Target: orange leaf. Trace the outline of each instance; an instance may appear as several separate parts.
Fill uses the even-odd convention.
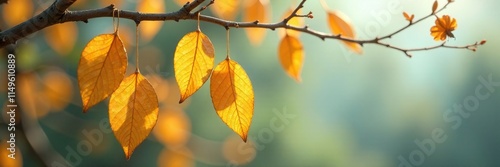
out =
[[[54,50],[60,55],[63,56],[68,55],[71,50],[72,52],[72,50],[77,39],[77,37],[71,34],[78,34],[78,28],[76,22],[69,22],[67,23],[61,24],[57,24],[47,28],[44,32],[45,34],[45,38],[49,46]]]
[[[258,21],[259,23],[268,22],[269,20],[269,14],[271,13],[268,8],[269,2],[268,0],[253,0],[245,7],[243,15],[243,21],[247,22],[251,22]],[[257,45],[261,43],[266,33],[266,29],[258,28],[246,28],[246,33],[250,41],[253,45]]]
[[[7,2],[9,3],[7,4],[3,4],[2,6],[3,10],[2,8],[3,13],[2,14],[6,24],[10,27],[12,27],[21,23],[27,20],[33,16],[34,7],[33,4],[32,0],[11,0]],[[6,28],[8,27],[3,27]]]
[[[339,11],[327,11],[328,16],[328,20],[329,26],[332,32],[336,35],[341,34],[342,37],[351,39],[355,39],[355,33],[352,25],[347,16]],[[354,52],[358,54],[362,54],[362,50],[361,45],[357,44],[359,43],[349,42],[343,41],[344,44]]]
[[[293,18],[289,20],[287,24],[291,26],[302,27],[304,26],[304,18],[302,17],[293,17]],[[290,35],[291,36],[299,37],[300,36],[300,32],[298,31],[286,29],[287,30],[280,30],[280,35],[283,36],[286,34]],[[293,11],[295,9],[289,9],[282,18],[284,19],[288,17]],[[300,10],[296,13],[300,13],[302,11]],[[287,33],[282,33],[285,32]]]
[[[303,64],[304,58],[304,54],[303,47],[301,43],[296,37],[287,35],[281,40],[279,47],[279,59],[283,68],[287,74],[298,82],[301,82],[301,78],[300,76]]]
[[[83,104],[83,110],[85,113],[88,109],[106,98],[117,89],[121,81],[123,80],[128,62],[126,52],[122,42],[117,33],[112,34],[103,34],[95,37],[87,44],[82,53],[78,68],[78,81],[80,89],[80,92]]]
[[[141,21],[139,30],[141,35],[142,40],[146,42],[150,41],[159,31],[164,23],[165,22],[159,21]],[[137,11],[141,12],[145,12],[164,13],[165,11],[165,5],[163,0],[140,0],[138,3],[137,7]]]
[[[435,12],[437,9],[438,5],[438,1],[436,0],[435,1],[433,4],[432,9],[432,13],[436,13]]]
[[[403,12],[403,17],[404,15],[405,19],[411,23],[414,17],[413,13],[411,16],[405,12]]]
[[[155,92],[152,86],[144,76],[138,72],[135,72],[123,80],[123,81],[115,92],[111,95],[109,105],[109,116],[111,127],[117,139],[122,146],[127,159],[129,159],[136,147],[143,142],[143,141],[150,133],[157,121],[158,115],[158,100]]]
[[[246,142],[254,110],[254,94],[250,79],[242,67],[236,62],[228,58],[227,58],[215,67],[211,78],[210,91],[213,104],[217,114],[222,120],[226,124]]]
[[[181,94],[179,103],[181,103],[197,91],[208,79],[212,70],[214,63],[214,48],[209,38],[200,31],[199,30],[187,34],[180,40],[176,48],[174,56],[174,67],[175,77],[177,81]]]
[[[240,3],[240,0],[216,0],[212,6],[210,8],[215,15],[223,19],[229,20],[233,20],[237,14]]]

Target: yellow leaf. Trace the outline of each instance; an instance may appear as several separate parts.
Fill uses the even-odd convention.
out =
[[[300,41],[296,37],[287,35],[281,40],[279,47],[279,59],[283,68],[287,74],[298,82],[301,82],[301,76],[300,76],[303,64],[304,58],[304,54],[303,47]]]
[[[340,34],[344,38],[355,39],[356,37],[354,30],[347,16],[339,11],[329,11],[327,12],[328,16],[328,20],[329,26],[332,32],[336,35]],[[361,45],[357,44],[359,43],[349,42],[343,41],[344,44],[350,49],[354,52],[358,54],[362,54],[362,50]]]
[[[11,138],[7,137],[11,134],[5,134],[6,139],[5,137],[4,139],[2,135],[2,140],[0,140],[0,166],[5,167],[22,167],[23,165],[23,159],[21,151],[21,149],[15,145],[19,143],[12,142],[13,145],[10,145],[11,142],[7,142],[12,139],[14,140],[17,138]],[[9,148],[14,148],[13,152],[10,151]],[[11,158],[11,156],[15,158],[16,159]],[[11,147],[11,146],[15,146],[16,147]]]
[[[68,105],[71,100],[73,91],[71,79],[70,81],[69,77],[65,73],[57,71],[51,71],[43,76],[43,83],[44,87],[41,92],[45,102],[50,106],[53,111],[59,111],[63,109]]]
[[[215,15],[223,19],[229,20],[233,20],[237,14],[240,3],[240,0],[216,0],[212,6],[210,8]]]
[[[32,0],[8,0],[8,4],[4,4],[2,5],[2,9],[3,13],[2,13],[5,23],[10,27],[20,24],[20,23],[25,21],[32,17],[33,15],[34,8]]]
[[[254,94],[251,82],[248,76],[242,67],[236,62],[228,58],[216,66],[211,77],[210,92],[213,104],[217,114],[222,120],[226,124],[246,142],[248,133],[253,115],[254,109]]]
[[[304,25],[304,18],[302,17],[293,17],[293,18],[289,20],[287,24],[291,26],[299,27],[303,27]],[[287,34],[291,36],[299,37],[300,36],[300,32],[298,31],[286,29],[287,30],[280,30],[280,36],[285,36],[283,35]],[[294,9],[289,9],[282,18],[284,19],[288,17],[292,13]],[[299,13],[300,15],[301,10],[300,10],[296,13]]]
[[[103,34],[95,37],[87,44],[82,53],[78,67],[78,81],[80,89],[80,92],[83,104],[83,111],[85,112],[93,106],[106,98],[116,90],[123,79],[125,75],[126,68],[128,63],[127,58],[126,51],[121,40],[115,32],[114,34]]]
[[[71,50],[72,52],[72,50],[77,39],[77,37],[73,34],[78,34],[78,28],[76,22],[69,22],[67,23],[61,24],[57,24],[47,28],[44,32],[45,34],[45,38],[49,46],[54,50],[60,55],[63,56],[68,55]]]
[[[150,41],[159,31],[164,23],[163,21],[141,21],[139,30],[143,41],[146,42]],[[138,3],[137,7],[137,11],[142,12],[160,13],[164,13],[165,11],[165,5],[163,0],[140,0]]]
[[[109,116],[111,127],[117,139],[122,146],[122,147],[128,160],[135,149],[150,133],[157,121],[158,115],[158,102],[156,94],[152,86],[144,76],[138,72],[135,72],[123,80],[123,81],[115,92],[111,95],[109,105]]]
[[[199,30],[187,34],[180,40],[176,48],[174,56],[174,67],[175,77],[179,87],[181,95],[179,103],[181,103],[197,91],[208,79],[212,70],[214,63],[214,48],[209,38],[200,31]]]
[[[436,13],[435,12],[437,9],[438,5],[438,1],[436,0],[435,1],[433,4],[432,9],[432,13]]]
[[[257,21],[260,23],[264,23],[269,21],[269,14],[271,13],[268,8],[269,2],[268,0],[253,0],[245,7],[243,15],[243,21],[248,22],[252,22]],[[257,45],[261,43],[266,33],[266,29],[258,28],[246,28],[246,33],[250,41],[253,45]]]

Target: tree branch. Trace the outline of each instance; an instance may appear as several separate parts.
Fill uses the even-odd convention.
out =
[[[120,12],[119,18],[129,19],[134,21],[138,24],[142,21],[163,21],[198,20],[198,12],[202,11],[214,1],[212,0],[207,6],[200,6],[201,5],[205,0],[196,0],[183,6],[182,8],[175,12],[165,13],[143,13],[135,11],[122,10],[118,10],[112,5],[103,8],[97,9],[74,11],[70,11],[66,9],[77,0],[56,0],[51,6],[40,14],[18,25],[0,33],[0,48],[4,47],[10,44],[15,44],[16,41],[34,32],[38,31],[54,24],[75,21],[82,21],[87,23],[89,19],[104,17],[114,17],[113,13],[116,11]],[[428,48],[404,49],[381,42],[381,40],[389,38],[426,19],[436,14],[446,8],[452,1],[448,1],[448,3],[434,13],[432,13],[405,26],[387,35],[373,39],[365,40],[361,40],[345,38],[340,35],[335,35],[311,29],[307,26],[302,27],[292,26],[287,24],[288,20],[294,17],[302,17],[307,16],[312,19],[312,13],[305,15],[296,14],[304,5],[307,0],[302,0],[291,14],[282,21],[274,23],[259,23],[258,21],[248,22],[240,22],[230,21],[206,15],[200,15],[199,20],[219,25],[228,28],[261,28],[273,30],[280,28],[298,31],[315,36],[323,40],[328,39],[333,39],[357,43],[361,45],[368,44],[374,44],[384,46],[393,49],[401,51],[409,57],[412,57],[408,52],[427,50],[441,48],[447,48],[468,49],[473,45],[461,46],[455,46],[439,45],[434,47]],[[200,9],[194,12],[191,12],[199,6]],[[477,42],[474,47],[478,47]]]

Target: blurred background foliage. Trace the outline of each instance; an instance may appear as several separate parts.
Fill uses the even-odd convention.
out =
[[[500,95],[498,90],[492,92],[489,98],[479,101],[479,108],[463,120],[457,129],[450,128],[455,124],[445,120],[444,114],[456,104],[463,104],[467,97],[475,95],[475,90],[481,83],[478,77],[500,81],[500,58],[498,54],[500,22],[498,18],[500,1],[480,0],[476,1],[457,1],[439,15],[447,14],[457,19],[458,27],[454,33],[457,38],[446,40],[451,45],[464,45],[485,39],[489,42],[476,51],[443,49],[413,53],[411,60],[400,52],[367,44],[361,57],[351,53],[338,41],[330,40],[324,41],[306,34],[300,36],[305,48],[306,56],[301,83],[296,83],[283,72],[277,58],[278,32],[268,30],[262,44],[251,44],[243,29],[231,29],[231,56],[245,68],[253,83],[255,94],[255,111],[248,144],[244,144],[216,115],[210,100],[209,89],[206,85],[185,103],[178,105],[178,89],[173,76],[172,58],[177,42],[183,35],[196,29],[196,21],[141,23],[141,38],[139,42],[140,68],[157,91],[160,104],[159,120],[151,135],[137,149],[131,159],[127,161],[119,144],[107,126],[107,102],[101,103],[83,115],[76,77],[76,70],[81,51],[90,39],[99,34],[113,32],[112,18],[91,19],[89,23],[75,22],[56,25],[33,34],[18,43],[15,50],[17,61],[17,98],[22,110],[18,116],[18,126],[26,135],[18,133],[18,155],[24,166],[34,166],[66,159],[76,166],[336,166],[371,166],[376,167],[397,166],[401,164],[400,156],[410,161],[412,152],[422,149],[414,142],[432,138],[433,129],[442,128],[447,138],[445,142],[436,144],[433,152],[422,160],[423,166],[500,166],[500,140],[499,121]],[[407,24],[402,15],[403,11],[414,14],[416,19],[429,14],[433,0],[415,1],[384,0],[370,1],[355,0],[351,1],[326,1],[331,8],[342,11],[350,17],[361,39],[368,39],[392,32]],[[26,19],[18,11],[27,10],[30,16],[38,13],[51,4],[53,0],[11,0],[8,5],[3,4],[0,29],[6,29]],[[421,47],[437,45],[428,32],[435,19],[429,19],[387,40],[391,43],[407,47]],[[200,29],[211,38],[216,50],[216,64],[225,58],[225,27],[203,22]],[[104,7],[114,3],[119,9],[136,10],[139,2],[130,0],[79,0],[69,9],[76,10]],[[305,24],[318,31],[329,32],[324,12],[318,1],[307,1],[303,12],[313,11],[314,19],[306,19]],[[135,26],[133,21],[121,19],[119,32],[131,60],[135,55]],[[281,21],[283,14],[299,2],[295,1],[270,1],[271,22]],[[179,4],[169,0],[142,0],[165,5],[154,10],[171,12],[180,9]],[[7,115],[2,111],[1,141],[5,145]],[[0,91],[6,95],[6,77],[2,77]],[[5,153],[2,149],[0,160],[7,163]],[[128,74],[136,66],[130,60]],[[6,99],[3,95],[0,99],[4,108]],[[211,16],[212,9],[202,12]],[[234,18],[241,21],[241,12]],[[14,9],[8,9],[10,5],[19,5]],[[0,55],[8,55],[3,48]],[[6,76],[6,70],[1,70],[2,76]],[[389,17],[379,17],[385,12]],[[7,69],[3,62],[0,69]],[[290,116],[283,118],[284,112]]]

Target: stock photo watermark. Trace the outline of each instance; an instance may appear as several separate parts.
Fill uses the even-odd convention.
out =
[[[253,149],[251,148],[254,147],[256,151],[262,151],[266,149],[266,145],[270,143],[275,139],[275,135],[280,133],[284,131],[287,126],[298,116],[298,115],[289,113],[286,107],[283,107],[281,111],[275,108],[272,111],[274,115],[269,121],[269,123],[267,127],[260,129],[255,133],[253,133],[257,135],[250,135],[249,138],[252,144],[253,145],[249,145],[244,143],[239,144],[237,148],[237,153],[243,155],[252,153]],[[226,166],[233,167],[237,166],[235,162],[230,159]]]
[[[99,127],[90,130],[84,129],[81,132],[85,138],[81,140],[74,146],[67,145],[65,148],[66,154],[64,154],[64,159],[65,157],[66,162],[52,162],[51,166],[54,167],[78,166],[82,163],[84,157],[90,155],[94,148],[99,146],[104,140],[104,135],[112,133],[108,118],[103,118],[99,123]]]
[[[456,130],[462,125],[465,120],[471,116],[471,113],[478,110],[480,106],[480,102],[488,99],[496,90],[496,88],[500,86],[500,80],[496,81],[493,80],[493,75],[489,74],[487,77],[481,76],[478,77],[479,83],[474,89],[474,93],[464,98],[464,100],[460,102],[455,103],[452,107],[448,108],[443,114],[443,121],[450,125],[452,130]],[[398,167],[410,167],[419,166],[423,164],[428,157],[435,153],[438,146],[438,144],[444,143],[448,138],[447,131],[443,128],[434,128],[431,133],[430,137],[422,139],[423,140],[415,139],[414,142],[417,148],[416,148],[407,154],[399,155],[397,159],[399,164]]]
[[[7,156],[12,159],[16,159],[15,155],[16,153],[16,132],[15,134],[16,126],[16,111],[17,107],[16,96],[16,87],[15,83],[16,79],[16,58],[14,54],[8,54],[7,59],[8,57],[7,64],[7,77],[8,81],[7,86],[7,95],[6,114],[8,117],[7,131],[9,132],[7,143],[8,147],[6,148],[9,152]]]
[[[386,8],[378,11],[373,10],[369,12],[372,19],[368,21],[366,21],[364,26],[361,29],[357,27],[355,27],[357,33],[359,34],[358,37],[363,38],[373,38],[381,34],[382,29],[388,26],[389,26],[390,23],[393,17],[393,15],[400,15],[402,12],[401,6],[401,2],[397,0],[392,0],[387,3]],[[339,45],[341,51],[348,63],[352,62],[351,61],[351,56],[355,53],[351,51],[346,47],[342,46],[341,46]]]

